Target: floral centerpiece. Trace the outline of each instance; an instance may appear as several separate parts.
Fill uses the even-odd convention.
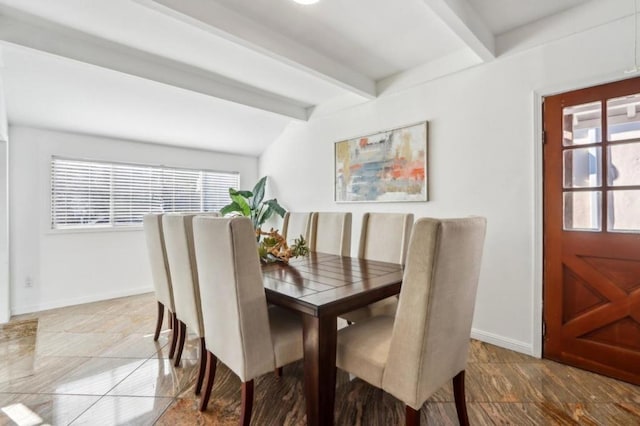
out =
[[[260,179],[251,191],[228,188],[231,202],[220,210],[221,216],[232,215],[246,216],[250,218],[256,233],[256,239],[258,243],[258,250],[261,260],[265,262],[281,261],[287,263],[291,257],[306,256],[309,251],[307,244],[302,235],[294,241],[293,246],[289,247],[284,238],[278,231],[272,228],[269,232],[262,231],[262,225],[275,214],[283,218],[286,211],[278,202],[276,198],[264,200],[267,176]]]

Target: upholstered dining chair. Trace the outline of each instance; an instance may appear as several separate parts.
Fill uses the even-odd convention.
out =
[[[196,217],[194,221],[194,237],[200,289],[207,353],[207,366],[206,383],[200,400],[200,410],[205,411],[210,397],[218,359],[236,374],[242,382],[242,406],[240,424],[249,426],[253,401],[253,382],[256,377],[302,358],[303,352],[301,318],[297,315],[267,304],[254,232],[250,219],[242,217],[224,218]]]
[[[287,211],[284,216],[282,228],[282,235],[288,243],[302,235],[308,244],[309,241],[309,233],[311,222],[311,212],[291,212]]]
[[[352,214],[349,212],[313,212],[311,218],[309,247],[311,252],[320,252],[344,256],[350,256],[351,242],[351,232]]]
[[[167,257],[174,291],[175,313],[178,325],[176,331],[178,335],[177,349],[174,361],[175,367],[179,366],[187,335],[189,329],[197,335],[200,341],[200,367],[195,389],[196,396],[200,393],[206,365],[204,355],[206,350],[205,345],[200,293],[198,283],[198,278],[193,239],[193,220],[196,214],[190,213],[170,213],[164,215],[163,220]],[[218,213],[213,212],[205,214],[217,217]]]
[[[400,264],[404,265],[411,230],[413,223],[414,215],[410,213],[366,213],[363,215],[358,254],[358,258]],[[381,315],[395,316],[398,298],[393,296],[354,311],[341,315],[341,317],[352,323],[374,316]]]
[[[143,218],[143,226],[147,248],[148,256],[151,268],[152,278],[158,308],[156,328],[154,335],[154,341],[158,340],[161,331],[165,308],[167,309],[169,325],[173,330],[169,355],[172,359],[174,353],[177,341],[177,333],[174,298],[170,273],[167,259],[162,220],[163,214],[153,214],[146,214]]]
[[[464,377],[470,341],[470,335],[486,226],[485,218],[470,218],[441,220],[424,218],[417,220],[413,228],[396,317],[378,316],[354,324],[339,331],[337,346],[337,366],[394,396],[406,404],[406,425],[419,425],[421,407],[430,396],[449,380],[453,378],[453,388],[458,418],[461,425],[468,425],[465,398]]]

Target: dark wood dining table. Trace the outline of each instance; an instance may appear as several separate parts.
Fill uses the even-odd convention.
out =
[[[300,313],[303,321],[304,367],[304,383],[306,403],[307,424],[312,426],[325,425],[333,425],[335,396],[336,368],[337,320],[339,315],[399,293],[401,285],[403,272],[401,265],[321,253],[310,253],[308,257],[293,259],[288,264],[278,263],[263,265],[263,280],[268,302]]]

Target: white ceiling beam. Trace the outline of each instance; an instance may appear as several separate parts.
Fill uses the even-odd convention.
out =
[[[511,54],[548,43],[603,25],[635,15],[633,2],[614,0],[599,0],[584,3],[567,10],[550,16],[501,34],[496,37],[497,51],[499,55]]]
[[[230,41],[277,60],[367,99],[373,99],[377,96],[375,81],[367,76],[348,67],[343,64],[300,43],[284,36],[215,2],[208,0],[133,0],[141,4]]]
[[[202,69],[106,40],[19,12],[2,8],[0,18],[0,41],[17,45],[62,57],[168,85],[300,120],[308,120],[307,109],[310,105],[268,92]]]
[[[495,59],[495,39],[494,35],[480,16],[471,6],[466,0],[423,0],[426,5],[478,56],[481,60],[486,62]]]

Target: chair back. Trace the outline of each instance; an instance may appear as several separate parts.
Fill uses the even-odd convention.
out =
[[[414,218],[414,214],[392,213],[365,213],[363,217],[358,257],[362,259],[374,260],[399,264],[405,264],[406,253]]]
[[[282,229],[282,235],[288,243],[301,236],[302,235],[309,244],[309,236],[312,212],[286,212],[284,217]]]
[[[204,332],[201,309],[201,298],[198,284],[197,263],[195,257],[195,253],[193,237],[193,220],[197,214],[193,213],[171,213],[164,215],[163,220],[167,257],[169,265],[174,292],[175,311],[179,320],[183,322],[200,337],[204,337]],[[219,216],[218,212],[205,213],[214,217]],[[204,213],[196,213],[199,215]]]
[[[351,228],[352,216],[350,212],[313,212],[311,220],[311,233],[309,247],[311,252],[320,252],[344,256],[350,256],[351,240]]]
[[[198,265],[199,283],[205,332],[205,341],[207,349],[217,357],[245,382],[274,369],[275,363],[267,306],[256,242],[255,233],[249,218],[242,217],[226,218],[216,218],[197,216],[194,221],[194,237],[196,257]]]
[[[175,308],[169,266],[166,253],[162,220],[163,214],[153,214],[146,214],[143,218],[143,227],[147,248],[155,294],[158,301],[171,311],[175,313]]]
[[[409,247],[401,292],[387,362],[383,376],[383,389],[418,410],[427,398],[454,376],[465,369],[470,341],[470,335],[486,227],[486,219],[478,217],[439,220],[425,218],[415,221]]]

